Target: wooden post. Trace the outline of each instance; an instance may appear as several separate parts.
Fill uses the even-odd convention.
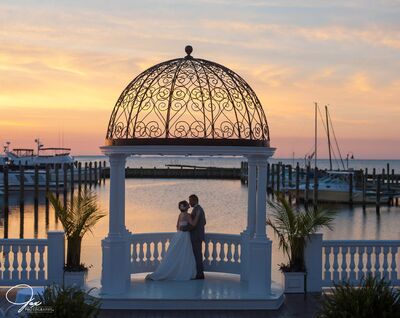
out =
[[[56,190],[56,196],[58,200],[59,198],[59,164],[55,164],[55,174]]]
[[[64,163],[63,166],[63,199],[64,207],[68,206],[67,205],[67,199],[68,181],[68,165]]]
[[[310,178],[310,167],[311,166],[307,165],[306,170],[306,178],[305,191],[304,196],[305,204],[307,204],[309,200],[309,194]]]
[[[374,186],[375,184],[375,188],[376,186],[375,182],[376,184],[376,170],[377,169],[373,168],[372,177],[372,182]]]
[[[104,170],[103,171],[103,177],[102,175],[103,179],[103,183],[105,184],[106,178]],[[107,168],[106,167],[106,161],[103,161],[103,169]]]
[[[88,164],[89,163],[85,162],[84,173],[84,186],[86,192],[88,180]]]
[[[78,192],[80,195],[82,188],[82,165],[80,161],[78,164]]]
[[[316,166],[314,169],[314,179],[313,196],[313,202],[314,208],[316,208],[318,204],[318,169]]]
[[[74,166],[72,163],[70,166],[70,198],[71,202],[73,201],[74,193]]]
[[[296,203],[299,203],[300,199],[299,195],[300,193],[299,194],[300,177],[300,169],[299,164],[297,161],[296,168]]]
[[[45,174],[46,172],[45,178],[46,182],[45,187],[45,219],[46,229],[48,229],[49,221],[49,200],[48,195],[50,191],[50,185],[49,187],[50,181],[50,168],[48,164],[46,164],[45,169]]]
[[[102,177],[102,163],[103,162],[99,161],[99,171],[97,183],[100,185],[101,185]]]
[[[94,163],[94,176],[93,181],[95,186],[97,185],[98,177],[98,164],[96,160]]]
[[[349,175],[349,204],[352,205],[353,203],[353,175],[351,172]]]
[[[38,234],[38,217],[39,197],[39,174],[38,165],[36,164],[34,168],[34,238],[37,238]]]
[[[391,188],[390,183],[390,165],[391,164],[387,163],[387,171],[386,169],[387,174],[386,178],[388,195],[389,195],[390,189]]]
[[[36,164],[34,168],[34,206],[35,216],[38,211],[39,195],[39,182],[38,165]]]
[[[288,166],[289,171],[288,169],[289,181],[289,187],[291,188],[293,184],[292,183],[292,167],[293,166],[289,165]]]
[[[280,173],[281,163],[278,163],[278,165],[276,165],[276,191],[279,195],[280,191]]]
[[[8,238],[8,228],[9,208],[9,185],[8,166],[4,164],[3,173],[3,186],[4,192],[3,196],[4,216],[4,238]]]
[[[380,207],[380,199],[381,183],[381,176],[379,175],[377,176],[376,193],[376,209],[379,213]]]
[[[285,179],[286,169],[286,165],[284,164],[281,165],[281,169],[282,173],[281,171],[282,178],[281,187],[284,192],[285,186]]]
[[[19,175],[20,187],[19,191],[20,205],[20,211],[23,215],[24,211],[24,202],[25,184],[24,170],[24,166],[20,161],[19,168]]]
[[[272,195],[274,195],[275,189],[275,164],[272,164],[271,167],[271,191]]]
[[[89,165],[89,186],[91,189],[92,185],[92,179],[93,181],[92,176],[92,162],[90,162]]]
[[[366,172],[365,176],[363,170],[361,170],[362,186],[362,204],[364,208],[366,205],[366,191],[367,175],[368,175]]]

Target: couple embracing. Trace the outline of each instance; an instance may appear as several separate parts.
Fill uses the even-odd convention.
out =
[[[171,239],[167,252],[155,272],[146,276],[146,280],[179,280],[204,279],[202,249],[202,242],[204,241],[206,220],[204,211],[199,204],[199,198],[194,194],[189,197],[189,203],[185,200],[178,203],[178,208],[180,212],[177,222],[177,232]],[[192,209],[191,213],[189,213],[190,206]]]

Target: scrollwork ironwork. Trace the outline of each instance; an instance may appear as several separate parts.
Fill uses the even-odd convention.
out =
[[[233,139],[269,142],[269,131],[265,114],[260,102],[252,88],[238,74],[223,66],[210,61],[194,58],[189,53],[186,57],[163,62],[152,67],[140,74],[127,86],[118,99],[110,118],[106,139],[110,140],[131,139],[170,139],[177,138],[200,139]]]

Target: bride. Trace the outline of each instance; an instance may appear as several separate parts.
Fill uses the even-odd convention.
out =
[[[180,212],[177,223],[177,233],[175,233],[170,242],[167,252],[156,270],[156,271],[146,276],[146,280],[189,280],[196,277],[196,264],[193,252],[189,231],[180,231],[180,228],[189,224],[193,226],[193,222],[191,216],[188,212],[190,206],[187,201],[181,201],[178,205]]]

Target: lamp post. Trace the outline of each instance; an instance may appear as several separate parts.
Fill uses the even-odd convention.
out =
[[[348,154],[347,152],[346,159],[347,171],[349,168],[349,157],[350,155],[350,159],[353,160],[354,160],[354,154],[351,152],[349,152]]]

